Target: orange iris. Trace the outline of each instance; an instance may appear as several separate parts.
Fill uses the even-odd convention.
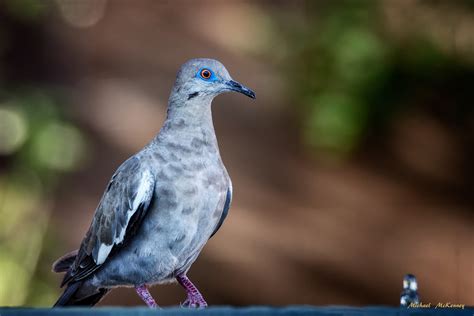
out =
[[[211,76],[211,72],[207,69],[203,69],[201,72],[201,77],[205,79],[209,79]]]

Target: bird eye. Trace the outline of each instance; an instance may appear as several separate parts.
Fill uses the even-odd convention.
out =
[[[200,76],[204,79],[210,79],[212,74],[210,70],[206,69],[202,69],[200,73]]]

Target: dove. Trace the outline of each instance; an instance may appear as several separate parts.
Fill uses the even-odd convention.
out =
[[[109,292],[116,287],[132,287],[148,306],[154,308],[159,306],[149,292],[149,287],[158,284],[177,282],[186,290],[187,298],[182,305],[198,309],[208,305],[198,289],[186,275],[189,270],[210,238],[218,231],[227,216],[232,198],[232,182],[221,158],[212,119],[211,104],[216,95],[227,92],[239,92],[255,100],[255,92],[233,80],[221,62],[212,59],[200,58],[189,60],[181,66],[169,98],[166,118],[160,131],[146,146],[119,166],[109,182],[97,207],[90,226],[78,250],[69,253],[58,259],[53,265],[53,272],[66,272],[60,286],[66,288],[54,306],[94,306]]]

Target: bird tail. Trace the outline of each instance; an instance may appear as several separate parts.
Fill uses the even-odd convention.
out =
[[[73,282],[68,285],[53,307],[79,306],[89,306],[91,307],[97,304],[109,291],[109,289],[94,289],[83,286],[84,282],[82,280],[77,282]]]
[[[76,259],[78,253],[78,249],[68,253],[59,258],[53,263],[52,267],[52,271],[58,273],[67,272]]]
[[[69,282],[66,288],[53,307],[78,306],[94,306],[108,293],[109,289],[99,289],[87,285],[87,282],[83,281]],[[60,273],[69,271],[77,256],[79,250],[76,250],[66,254],[55,261],[52,266],[53,272]]]

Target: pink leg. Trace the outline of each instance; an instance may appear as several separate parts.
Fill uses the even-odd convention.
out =
[[[190,280],[186,275],[180,275],[176,277],[176,278],[180,285],[184,287],[187,293],[187,298],[183,304],[181,305],[184,306],[195,308],[203,308],[208,306],[207,302],[204,299],[202,295],[197,288]]]
[[[135,289],[137,293],[144,302],[151,308],[155,308],[159,307],[149,292],[146,285],[139,285],[141,286],[136,286]]]

